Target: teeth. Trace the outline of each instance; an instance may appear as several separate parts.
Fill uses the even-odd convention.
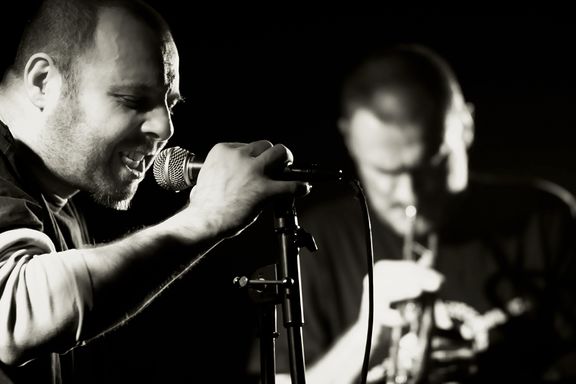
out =
[[[140,162],[145,156],[145,154],[141,152],[127,152],[129,153],[125,153],[125,156],[130,159],[136,162]]]
[[[145,162],[143,161],[144,157],[141,152],[132,152],[128,153],[122,153],[122,161],[127,168],[131,172],[138,177],[142,177],[144,173],[145,169]]]
[[[136,169],[139,167],[140,163],[140,161],[136,161],[126,156],[124,156],[124,161],[125,163],[129,168]]]

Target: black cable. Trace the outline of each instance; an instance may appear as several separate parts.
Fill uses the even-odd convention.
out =
[[[369,304],[368,321],[368,327],[365,352],[360,380],[360,384],[366,384],[370,358],[374,312],[374,284],[373,280],[374,258],[372,235],[372,231],[369,210],[365,194],[358,180],[351,180],[352,185],[357,191],[356,196],[360,201],[362,214],[365,222],[366,234],[367,265]]]

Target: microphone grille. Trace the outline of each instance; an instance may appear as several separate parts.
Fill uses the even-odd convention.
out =
[[[194,156],[188,151],[179,147],[173,147],[162,150],[154,161],[153,172],[156,182],[162,187],[168,190],[175,191],[179,191],[187,188],[190,186],[186,179],[186,164],[190,155]]]

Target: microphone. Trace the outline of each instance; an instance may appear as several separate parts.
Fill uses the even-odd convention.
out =
[[[153,166],[153,172],[156,182],[162,187],[168,190],[175,191],[179,191],[192,186],[196,183],[197,176],[203,164],[201,161],[194,161],[196,154],[177,146],[164,149],[159,154],[155,160]],[[342,181],[343,176],[341,170],[328,170],[318,169],[314,167],[308,168],[295,168],[291,166],[287,166],[280,174],[273,176],[279,180],[287,180],[311,182],[332,181]]]

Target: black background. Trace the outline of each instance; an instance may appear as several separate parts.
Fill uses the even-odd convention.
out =
[[[576,127],[576,61],[575,48],[576,24],[567,10],[550,6],[526,6],[514,8],[482,6],[472,3],[464,7],[441,5],[391,4],[371,7],[347,4],[327,9],[300,8],[276,6],[260,7],[256,5],[202,9],[193,7],[185,12],[183,3],[149,0],[168,20],[179,48],[181,63],[181,91],[187,101],[175,109],[175,133],[169,145],[180,145],[201,156],[206,154],[213,144],[220,141],[246,141],[265,139],[286,144],[294,152],[296,164],[316,163],[329,167],[345,167],[345,157],[336,126],[339,109],[338,87],[348,70],[368,53],[394,43],[421,43],[434,49],[450,62],[460,82],[466,99],[475,106],[476,139],[470,151],[471,169],[510,174],[542,176],[556,182],[576,193],[576,153],[573,149],[573,132]],[[148,180],[142,187],[140,199],[159,193],[153,181]]]
[[[483,7],[470,3],[453,6],[384,6],[367,8],[356,3],[318,9],[275,6],[213,6],[207,10],[187,2],[149,0],[168,20],[179,48],[181,63],[181,90],[187,101],[175,110],[174,121],[176,132],[169,145],[179,145],[203,156],[215,142],[265,139],[286,144],[293,151],[297,163],[317,163],[339,168],[344,158],[336,128],[339,83],[351,65],[371,51],[392,43],[422,43],[436,50],[452,64],[467,100],[475,105],[476,139],[471,151],[471,169],[546,177],[576,193],[576,155],[572,136],[576,125],[575,22],[568,11],[547,6],[515,8]],[[212,382],[241,381],[238,375],[245,363],[247,340],[254,324],[253,311],[244,294],[232,288],[230,282],[234,275],[251,272],[254,263],[246,252],[224,245],[167,291],[138,318],[120,330],[80,350],[78,361],[83,382]],[[173,194],[160,190],[148,174],[129,212],[115,212],[85,204],[97,238],[103,241],[158,220],[174,211],[186,197],[185,193]],[[1,34],[11,39],[14,29],[4,25]],[[199,375],[207,375],[213,379],[198,380]],[[2,59],[5,64],[10,56],[6,55]]]

